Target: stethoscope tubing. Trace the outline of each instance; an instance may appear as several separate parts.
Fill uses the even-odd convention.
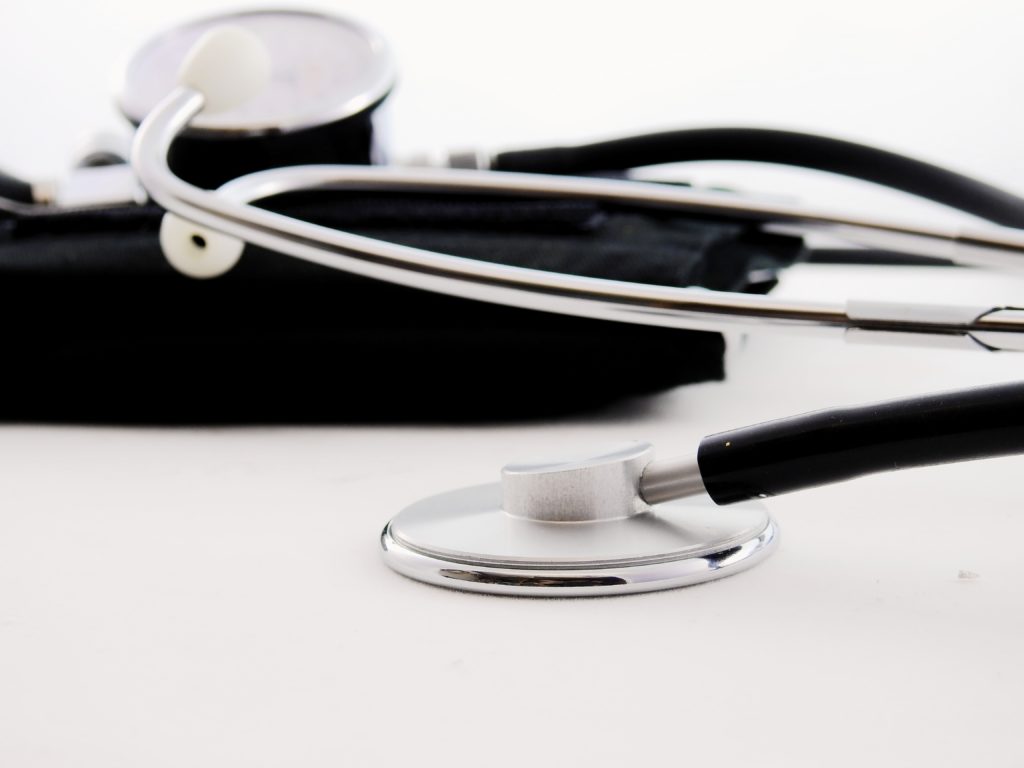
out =
[[[813,412],[735,429],[705,437],[699,445],[697,460],[704,489],[717,504],[726,504],[767,497],[847,480],[869,474],[962,461],[1024,453],[1024,382],[1002,384]]]
[[[731,161],[764,163],[815,170],[869,182],[935,202],[1006,227],[1024,228],[1024,199],[1012,193],[948,169],[879,148],[832,137],[779,129],[740,127],[715,127],[678,129],[605,140],[581,145],[524,149],[501,152],[485,159],[490,170],[577,175],[630,170],[647,166],[696,161]]]

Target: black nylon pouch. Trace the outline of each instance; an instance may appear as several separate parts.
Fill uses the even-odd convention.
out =
[[[456,421],[538,418],[591,409],[620,399],[723,376],[723,340],[719,334],[628,325],[517,309],[439,295],[365,279],[248,246],[237,268],[220,278],[200,282],[177,274],[163,259],[157,239],[161,210],[150,206],[17,217],[0,212],[0,318],[6,331],[0,394],[0,419],[11,420],[168,423]],[[629,281],[757,292],[771,288],[775,270],[794,261],[803,249],[799,239],[762,234],[751,224],[695,218],[586,201],[331,192],[280,197],[262,205],[292,216],[394,242],[501,263]]]

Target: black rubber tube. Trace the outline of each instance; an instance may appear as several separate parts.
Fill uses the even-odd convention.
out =
[[[1005,226],[1024,228],[1024,198],[969,177],[919,160],[861,144],[817,135],[778,130],[741,128],[710,128],[673,131],[643,135],[577,146],[509,151],[497,155],[493,163],[495,170],[555,174],[582,174],[622,170],[668,163],[710,160],[724,160],[760,162],[815,169],[875,183],[942,204]]]
[[[1013,454],[1024,453],[1024,382],[1020,382],[809,413],[705,437],[699,448],[698,461],[706,489],[716,504],[726,504],[758,497],[772,496],[879,472]]]
[[[30,204],[34,202],[32,188],[30,184],[0,171],[0,198],[4,198],[11,201]]]

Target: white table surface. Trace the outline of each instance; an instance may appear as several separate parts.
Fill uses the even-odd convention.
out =
[[[1019,457],[882,476],[771,500],[783,533],[780,550],[752,571],[704,586],[621,599],[547,600],[484,597],[427,587],[389,572],[379,557],[378,534],[390,515],[424,495],[493,478],[508,458],[625,439],[648,439],[669,455],[708,432],[820,407],[1019,378],[1024,358],[1014,355],[857,345],[839,339],[757,336],[730,340],[729,378],[564,421],[475,426],[174,429],[0,425],[0,765],[13,767],[528,765],[1020,765],[1024,760],[1019,711],[1024,681],[1024,516]],[[957,165],[1010,185],[1024,178],[1020,109],[999,99],[1021,76],[1006,67],[1010,6],[985,2],[967,19],[934,2],[911,10],[867,4],[873,22],[793,1],[781,7],[804,27],[777,20],[768,45],[755,29],[722,27],[741,8],[700,9],[701,21],[779,76],[797,67],[797,54],[766,55],[803,40],[809,25],[835,32],[832,48],[813,43],[819,66],[803,74],[804,97],[781,82],[777,100],[726,110],[722,121],[790,124],[879,141],[927,156],[951,153]],[[427,138],[443,144],[445,125],[462,141],[479,134],[497,144],[544,138],[543,116],[567,136],[596,134],[586,114],[519,114],[511,129],[483,86],[486,76],[453,63],[460,55],[491,56],[510,78],[508,36],[527,36],[546,5],[527,4],[493,52],[476,36],[452,34],[450,21],[426,27],[420,6],[366,2],[349,8],[397,32],[417,95],[395,106],[398,148],[415,148],[414,114]],[[1012,301],[1024,293],[1023,279],[946,270],[894,270],[807,267],[793,271],[780,293],[869,298],[910,294],[921,300]],[[0,167],[51,172],[73,144],[71,125],[53,125],[50,103],[26,104],[18,121],[0,126]],[[17,92],[45,85],[91,121],[96,71],[113,65],[101,45],[57,82],[58,64],[7,74]],[[40,6],[1,12],[23,29],[22,41],[0,53],[8,73],[36,35],[72,40],[75,25],[99,36],[102,23],[81,8]],[[929,96],[944,88],[907,62],[946,62],[939,52],[959,31],[986,58],[939,70],[973,108],[938,126]],[[107,36],[119,39],[200,6],[186,3],[147,12],[110,5]],[[558,101],[540,70],[556,64],[554,31],[540,31],[535,60],[509,88],[534,88],[542,105]],[[664,104],[609,124],[608,132],[674,122]],[[920,109],[899,110],[902,76],[920,81]],[[612,72],[587,34],[578,45],[604,75]],[[932,38],[908,38],[925,6],[931,10]],[[591,15],[599,33],[617,35],[615,12]],[[588,5],[551,10],[562,31]],[[475,6],[441,3],[440,19],[464,18]],[[456,115],[440,116],[424,99],[429,85]],[[698,122],[713,123],[726,97],[694,111]],[[860,97],[875,114],[846,123]],[[992,78],[973,90],[959,87],[989,68]],[[830,83],[813,110],[805,89]],[[428,30],[448,45],[439,53],[422,39]],[[432,80],[408,63],[414,57],[435,68]],[[719,84],[737,89],[734,63]],[[679,32],[699,50],[707,36]],[[622,113],[599,103],[594,119]],[[639,84],[638,105],[655,92]],[[456,119],[479,108],[475,124]]]

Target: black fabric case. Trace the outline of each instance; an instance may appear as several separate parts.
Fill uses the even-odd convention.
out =
[[[198,281],[179,275],[164,261],[156,238],[162,211],[152,206],[21,216],[0,213],[0,316],[5,330],[0,415],[5,420],[171,423],[450,421],[538,418],[596,408],[617,400],[723,376],[723,340],[719,334],[629,325],[511,308],[429,293],[357,277],[249,246],[234,271],[214,280]],[[311,221],[414,246],[514,265],[654,284],[760,292],[770,289],[776,270],[798,258],[802,245],[798,239],[760,234],[752,224],[701,219],[583,201],[331,192],[283,197],[264,205]]]

